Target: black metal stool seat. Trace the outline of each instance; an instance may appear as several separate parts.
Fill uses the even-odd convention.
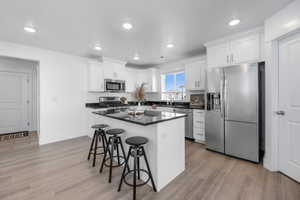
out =
[[[102,154],[104,154],[105,150],[107,146],[107,140],[104,132],[107,127],[109,127],[109,125],[105,124],[95,124],[97,125],[93,125],[92,128],[95,129],[95,130],[92,141],[90,147],[88,156],[88,160],[90,160],[90,156],[93,155],[93,167],[95,166],[96,160],[96,156]],[[96,151],[100,148],[104,149],[103,150],[103,151],[99,153]],[[101,142],[102,140],[102,146],[98,146],[98,142]]]
[[[122,137],[118,136],[126,131],[123,129],[110,129],[106,131],[105,134],[109,136],[109,137],[106,150],[105,149],[104,155],[100,169],[100,174],[103,170],[103,168],[104,166],[109,167],[109,183],[111,182],[112,174],[112,168],[117,167],[119,167],[125,163],[126,154],[125,153],[121,138]],[[123,154],[121,156],[119,150],[119,145]],[[114,154],[115,152],[116,149],[116,155]],[[109,164],[107,163],[109,160]],[[116,161],[116,163],[113,162]]]
[[[111,129],[107,130],[106,134],[109,135],[118,135],[123,133],[126,131],[124,129],[120,129],[114,128],[115,129]]]
[[[109,125],[105,124],[98,124],[94,125],[90,128],[97,129],[101,129],[109,127]]]
[[[132,137],[131,137],[127,139],[126,140],[125,142],[130,145],[134,146],[138,146],[143,145],[147,143],[148,143],[148,139],[144,137],[136,136]]]
[[[133,187],[133,199],[135,200],[136,198],[136,187],[142,186],[146,184],[147,184],[150,180],[154,191],[156,192],[156,188],[151,171],[149,165],[148,161],[144,148],[144,144],[148,143],[148,139],[144,137],[136,136],[134,137],[127,138],[125,142],[129,145],[130,145],[128,152],[127,157],[125,161],[125,165],[123,171],[119,185],[118,191],[120,191],[123,182],[128,185]],[[143,182],[137,184],[137,177],[139,181],[140,179],[140,175],[141,171],[147,175],[147,179]],[[140,169],[140,158],[143,157],[145,161],[147,169],[148,170],[142,169]],[[130,170],[128,164],[130,157],[134,157],[134,165],[133,170]],[[133,174],[133,183],[129,183],[126,179],[126,177],[131,174]]]

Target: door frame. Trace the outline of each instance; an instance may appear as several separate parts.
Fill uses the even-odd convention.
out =
[[[278,115],[276,115],[276,111],[279,110],[279,49],[279,42],[284,39],[292,37],[295,35],[300,33],[300,28],[298,29],[278,38],[266,43],[266,74],[266,84],[265,89],[266,93],[265,98],[265,115],[266,127],[265,129],[266,137],[265,143],[266,147],[266,151],[263,164],[265,168],[271,171],[279,171],[279,121],[280,119]]]
[[[30,83],[30,87],[32,88],[29,88],[31,95],[31,104],[29,109],[32,109],[31,113],[28,113],[29,117],[30,124],[29,129],[32,130],[37,131],[38,136],[40,132],[40,102],[39,98],[40,94],[39,89],[39,61],[26,59],[23,59],[15,57],[4,56],[0,55],[0,58],[9,59],[14,59],[23,61],[32,62],[33,63],[32,70],[28,70],[24,68],[16,68],[18,67],[8,68],[4,67],[3,69],[0,69],[1,72],[20,73],[25,74],[28,76]]]

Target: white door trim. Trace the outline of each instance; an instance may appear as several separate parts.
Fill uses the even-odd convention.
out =
[[[292,36],[300,32],[300,28],[296,31],[294,31],[282,37],[276,39],[270,42],[266,43],[266,96],[265,100],[266,104],[266,131],[265,129],[266,137],[266,153],[264,159],[264,167],[271,171],[279,171],[279,118],[275,113],[279,108],[279,102],[278,104],[279,96],[279,41]]]

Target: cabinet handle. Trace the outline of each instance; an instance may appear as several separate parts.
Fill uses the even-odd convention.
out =
[[[234,56],[235,55],[231,54],[231,63],[234,63]]]
[[[227,55],[227,65],[229,62],[229,55]]]

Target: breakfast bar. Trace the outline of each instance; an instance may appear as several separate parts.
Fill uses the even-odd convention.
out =
[[[185,170],[185,138],[184,134],[185,126],[185,120],[186,114],[170,112],[152,111],[148,110],[142,111],[136,111],[126,108],[122,109],[112,109],[94,112],[93,113],[97,115],[97,123],[103,123],[108,124],[112,127],[117,127],[125,130],[126,132],[122,136],[123,142],[127,138],[134,136],[139,136],[146,137],[149,141],[145,147],[145,149],[157,191],[159,191],[163,188],[176,177]],[[141,162],[141,168],[146,168],[145,163]],[[147,179],[146,175],[141,175],[143,180]],[[128,148],[125,144],[126,153]],[[129,163],[130,167],[133,163]]]

